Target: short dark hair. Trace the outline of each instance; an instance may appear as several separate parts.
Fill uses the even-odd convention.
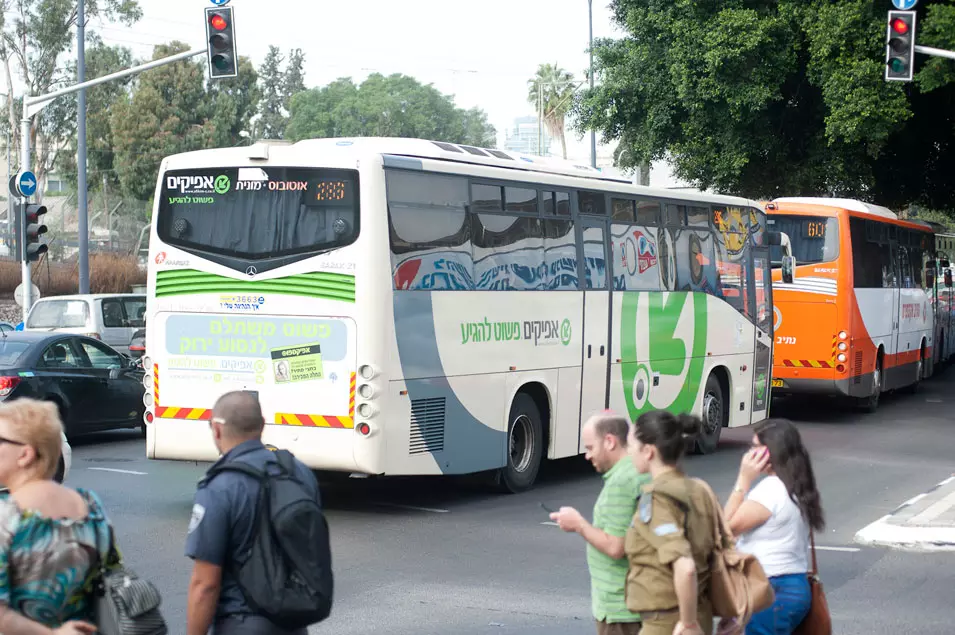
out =
[[[221,421],[238,436],[260,436],[265,424],[260,404],[256,395],[247,391],[232,391],[221,396],[216,402],[213,409],[213,418]]]
[[[626,447],[630,423],[625,417],[614,413],[603,413],[595,416],[593,424],[595,433],[601,438],[607,435],[611,435],[616,438],[621,447]]]

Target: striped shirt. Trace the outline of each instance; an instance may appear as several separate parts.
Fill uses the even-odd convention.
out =
[[[643,486],[651,481],[649,474],[638,473],[630,457],[625,456],[603,475],[604,485],[595,505],[593,515],[593,526],[612,536],[624,537],[636,511],[637,501]],[[592,612],[595,620],[610,623],[623,623],[640,621],[639,615],[628,611],[625,601],[625,586],[629,560],[625,558],[614,560],[588,543],[587,548],[587,560],[591,578]]]

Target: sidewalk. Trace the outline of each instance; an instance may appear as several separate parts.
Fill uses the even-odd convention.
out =
[[[930,490],[907,501],[887,515],[859,531],[855,537],[855,541],[861,544],[886,546],[909,551],[955,551],[955,474],[935,486]]]

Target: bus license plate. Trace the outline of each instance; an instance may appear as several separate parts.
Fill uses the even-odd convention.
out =
[[[784,383],[782,379],[772,379],[771,382],[771,386],[774,388],[780,388],[784,387]]]

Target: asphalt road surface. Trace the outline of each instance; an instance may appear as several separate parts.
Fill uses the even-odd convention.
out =
[[[589,583],[582,540],[551,525],[541,506],[575,505],[588,515],[602,482],[582,457],[548,465],[536,490],[515,496],[492,494],[477,484],[446,479],[411,479],[353,482],[326,490],[336,579],[336,598],[332,617],[311,632],[347,635],[380,632],[391,635],[525,633],[572,634],[594,632],[589,612]],[[952,584],[955,554],[913,554],[855,545],[852,538],[858,530],[955,472],[955,369],[924,383],[916,395],[885,396],[877,414],[861,414],[824,402],[796,407],[779,404],[773,414],[798,421],[812,453],[829,525],[819,538],[821,572],[833,616],[835,634],[874,635],[904,632],[952,632]],[[184,633],[186,594],[190,563],[182,554],[194,487],[206,465],[147,461],[137,431],[93,435],[74,442],[74,463],[68,484],[98,491],[116,526],[119,543],[129,566],[158,585],[163,594],[163,609],[172,633]],[[752,435],[749,429],[726,430],[718,453],[688,459],[687,472],[707,479],[724,498],[731,490],[740,458]]]

